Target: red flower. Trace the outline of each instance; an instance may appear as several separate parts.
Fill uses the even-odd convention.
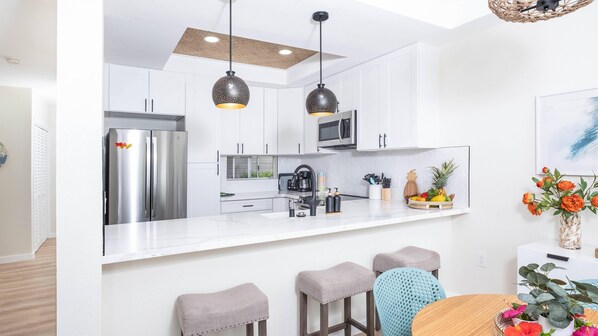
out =
[[[585,206],[584,201],[582,197],[577,194],[574,194],[574,195],[562,197],[561,202],[561,208],[569,212],[578,212]]]
[[[596,195],[592,197],[591,200],[591,204],[596,207],[598,207],[598,195]]]
[[[522,322],[516,326],[510,326],[506,328],[504,332],[505,336],[539,336],[542,332],[542,327],[538,323]]]
[[[544,182],[545,181],[541,180],[537,182],[536,185],[538,188],[542,188],[544,184]]]
[[[586,326],[583,326],[580,328],[571,335],[573,336],[598,336],[598,328]]]
[[[543,173],[545,174],[549,172],[549,168],[545,167],[543,167],[542,170]]]
[[[503,318],[507,319],[512,318],[510,319],[521,316],[525,310],[527,306],[528,305],[521,305],[516,309],[514,308],[503,312]]]
[[[533,202],[535,197],[536,196],[532,193],[525,193],[522,200],[523,204],[529,204]]]
[[[557,184],[558,189],[563,191],[572,190],[576,187],[575,186],[572,182],[565,180],[562,181],[558,183]]]
[[[528,211],[533,215],[540,216],[542,213],[542,209],[538,208],[536,203],[535,203],[531,202],[533,203],[528,204]]]

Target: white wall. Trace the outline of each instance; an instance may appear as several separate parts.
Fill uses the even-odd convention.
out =
[[[102,336],[101,286],[102,222],[102,157],[103,114],[102,110],[103,70],[103,0],[58,0],[57,95],[57,164],[57,194],[57,335],[64,336],[79,335]]]
[[[473,213],[454,219],[453,229],[454,259],[461,261],[456,274],[463,274],[454,290],[465,293],[482,292],[515,292],[513,281],[516,271],[516,247],[527,242],[556,237],[558,218],[546,213],[539,218],[531,216],[521,202],[522,193],[535,190],[530,179],[535,173],[535,97],[598,87],[598,45],[595,40],[598,29],[598,3],[561,18],[534,24],[504,24],[465,38],[441,49],[441,137],[448,144],[471,144],[472,189],[471,193]],[[598,245],[598,217],[587,213],[583,217],[584,243]],[[475,265],[476,251],[487,251],[488,268],[480,268]]]
[[[32,259],[31,228],[31,171],[32,167],[31,154],[31,139],[32,93],[31,89],[4,87],[0,87],[0,141],[5,145],[8,152],[8,160],[0,169],[0,263],[28,259]]]

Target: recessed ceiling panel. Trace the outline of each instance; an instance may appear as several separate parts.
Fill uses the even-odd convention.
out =
[[[283,69],[287,69],[292,66],[301,62],[317,53],[317,51],[310,50],[245,38],[233,36],[233,62]],[[179,54],[219,60],[225,61],[229,61],[229,36],[227,35],[191,28],[187,28],[175,49],[174,53]],[[214,43],[206,42],[205,37],[215,37],[220,40]],[[287,50],[292,52],[287,55],[282,55],[278,52],[282,50]]]

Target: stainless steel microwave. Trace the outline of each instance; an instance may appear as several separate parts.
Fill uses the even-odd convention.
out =
[[[346,148],[356,148],[357,140],[357,111],[355,110],[337,113],[331,116],[323,117],[319,118],[318,123],[318,147],[323,148],[335,148],[339,149]]]

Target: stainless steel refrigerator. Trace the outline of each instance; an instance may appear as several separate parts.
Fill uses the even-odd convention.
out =
[[[107,138],[106,190],[107,198],[107,224],[117,224],[185,218],[187,214],[187,132],[125,129],[110,129]]]

